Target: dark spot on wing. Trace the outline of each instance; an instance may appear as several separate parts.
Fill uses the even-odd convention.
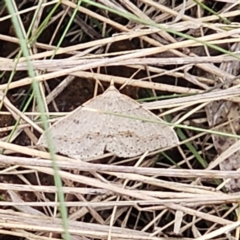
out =
[[[76,124],[79,124],[79,120],[75,119],[72,121]]]

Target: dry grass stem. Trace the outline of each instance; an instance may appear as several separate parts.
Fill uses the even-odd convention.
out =
[[[25,239],[122,240],[176,240],[239,239],[240,226],[239,217],[240,164],[239,157],[240,69],[239,58],[240,43],[239,1],[201,1],[105,0],[53,1],[1,1],[0,6],[0,69],[1,73],[0,94],[1,109],[0,116],[0,240],[10,239],[19,240]],[[113,83],[121,93],[139,101],[141,106],[168,122],[179,138],[178,144],[130,158],[120,158],[106,151],[102,155],[84,161],[65,156],[37,145],[40,136],[45,130],[44,124],[52,124],[68,115],[73,110],[90,99],[104,92]],[[110,120],[104,122],[104,128],[118,126],[120,133],[125,132],[119,117],[113,124]],[[89,129],[95,129],[94,118]],[[98,148],[99,141],[90,148]],[[102,112],[92,107],[91,111]],[[89,133],[87,141],[93,136]]]

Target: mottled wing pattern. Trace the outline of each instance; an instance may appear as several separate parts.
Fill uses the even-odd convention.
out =
[[[160,124],[161,120],[155,115],[146,109],[143,108],[139,103],[125,95],[118,92],[111,92],[106,93],[111,102],[108,101],[107,111],[119,114],[123,114],[125,117],[118,116],[109,114],[108,121],[109,128],[109,132],[107,140],[107,145],[106,150],[118,156],[123,157],[133,157],[141,154],[147,151],[151,151],[162,148],[174,146],[178,143],[178,139],[173,129],[166,125]],[[146,119],[150,121],[144,121],[139,119]]]
[[[161,121],[156,115],[145,109],[138,103],[130,98],[120,93],[114,86],[110,86],[104,93],[90,100],[61,120],[50,127],[51,134],[55,149],[55,151],[77,159],[87,159],[98,156],[103,154],[105,150],[120,157],[133,157],[141,154],[147,151],[151,151],[162,148],[174,146],[178,143],[178,139],[174,131],[168,126],[162,124],[130,118],[132,117],[150,120]],[[38,144],[47,147],[46,137],[44,133],[39,140]],[[114,115],[110,113],[116,113],[129,116],[129,118]],[[95,108],[95,112],[90,110]]]
[[[104,149],[106,144],[103,136],[105,133],[106,125],[105,125],[107,116],[103,113],[90,111],[84,109],[84,107],[93,108],[95,109],[104,106],[105,100],[102,95],[95,98],[90,100],[75,110],[59,121],[52,125],[49,129],[52,138],[52,142],[54,146],[55,151],[68,156],[78,159],[86,159],[101,155],[104,153]],[[46,139],[46,134],[43,134],[38,141],[38,145],[48,147]]]

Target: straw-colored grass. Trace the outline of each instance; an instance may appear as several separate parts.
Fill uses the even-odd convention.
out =
[[[239,14],[240,1],[213,1],[187,0],[183,1],[123,0],[72,0],[52,1],[7,1],[0,7],[0,69],[1,73],[0,94],[1,103],[0,122],[0,239],[77,239],[152,240],[175,239],[239,239],[239,199],[240,179],[239,124],[239,43],[240,37]],[[47,127],[90,98],[102,93],[112,81],[123,94],[133,96],[146,108],[163,118],[175,127],[180,143],[174,148],[162,149],[130,159],[120,159],[108,153],[101,157],[84,161],[55,154],[52,148],[45,149],[36,145],[39,137]]]

